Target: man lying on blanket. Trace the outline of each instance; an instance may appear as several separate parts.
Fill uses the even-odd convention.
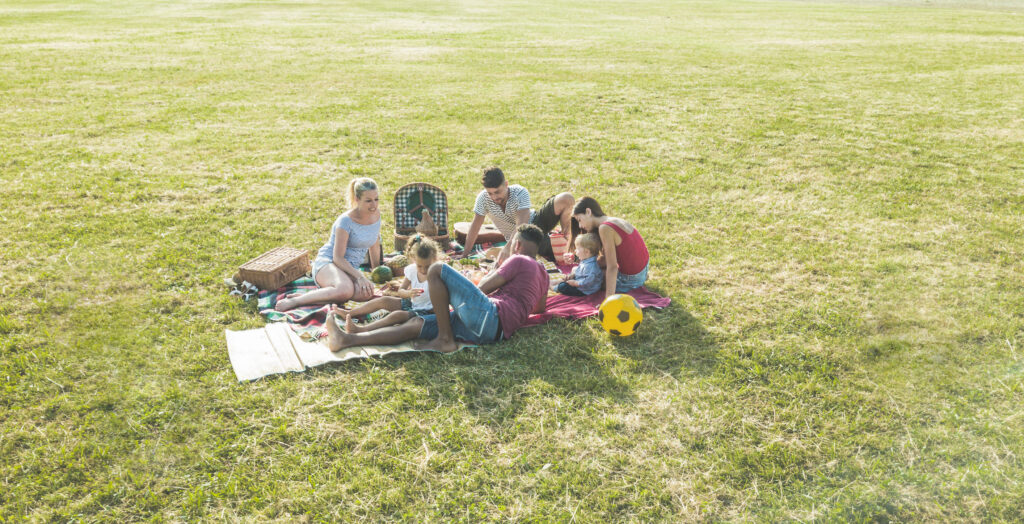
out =
[[[435,314],[412,318],[402,324],[360,333],[347,333],[338,326],[334,317],[342,311],[333,309],[327,323],[329,348],[335,352],[348,347],[369,345],[394,344],[418,338],[429,340],[424,343],[415,345],[417,349],[448,353],[458,349],[457,339],[476,344],[486,344],[509,338],[524,324],[530,314],[544,312],[549,282],[548,274],[536,258],[545,236],[536,225],[524,224],[518,227],[515,254],[504,261],[500,268],[483,279],[478,287],[460,273],[444,263],[434,263],[428,271],[428,290]]]

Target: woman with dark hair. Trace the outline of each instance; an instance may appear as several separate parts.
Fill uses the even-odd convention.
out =
[[[589,196],[578,200],[573,209],[573,225],[589,232],[597,232],[601,240],[603,259],[605,267],[605,298],[616,293],[624,293],[643,285],[647,281],[649,262],[649,253],[642,237],[637,229],[626,220],[605,215],[597,201]]]

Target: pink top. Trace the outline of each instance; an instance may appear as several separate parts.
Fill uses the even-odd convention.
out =
[[[522,327],[543,296],[547,295],[549,280],[547,272],[539,262],[523,255],[513,255],[503,263],[498,272],[507,282],[489,295],[490,300],[495,304],[502,329],[504,338],[510,338],[515,331]]]
[[[649,253],[645,243],[639,232],[635,227],[632,233],[627,235],[621,228],[610,221],[606,221],[601,225],[607,225],[617,232],[621,238],[621,243],[615,248],[617,261],[619,268],[619,273],[627,275],[634,275],[639,273],[649,264]]]

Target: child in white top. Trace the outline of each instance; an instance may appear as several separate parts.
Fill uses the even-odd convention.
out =
[[[427,287],[427,270],[438,258],[439,246],[431,239],[417,234],[411,240],[405,252],[415,261],[404,269],[404,280],[398,289],[390,296],[378,297],[350,310],[335,306],[333,312],[338,316],[344,316],[346,320],[346,332],[353,333],[376,330],[382,327],[404,323],[412,317],[434,313]],[[384,318],[365,324],[356,324],[352,318],[371,313],[382,309],[390,311]]]

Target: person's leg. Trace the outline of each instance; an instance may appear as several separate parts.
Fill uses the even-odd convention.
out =
[[[568,243],[567,248],[571,250],[574,245],[572,236],[571,227],[572,211],[575,204],[575,200],[572,194],[565,192],[559,194],[554,197],[553,208],[554,213],[558,216],[561,231],[565,236]]]
[[[425,320],[423,338],[433,335],[435,338],[424,344],[417,345],[417,348],[447,352],[457,349],[456,338],[477,343],[486,343],[494,341],[498,325],[497,311],[495,306],[483,292],[459,272],[444,264],[435,264],[428,272],[429,283],[428,287],[435,313],[429,321]],[[428,324],[436,326],[435,331],[427,329]],[[435,289],[442,290],[435,297]],[[449,314],[449,305],[453,311]]]
[[[568,296],[576,296],[574,297],[587,296],[577,288],[572,286],[565,282],[562,282],[557,285],[556,291],[561,294]]]
[[[458,347],[454,340],[449,314],[450,296],[448,285],[442,277],[446,265],[442,262],[436,262],[428,269],[428,290],[434,312],[437,334],[435,338],[426,343],[416,345],[417,349],[436,350],[444,353],[455,351]],[[462,275],[456,272],[461,277],[465,279]],[[473,282],[467,280],[471,284]]]
[[[548,235],[556,225],[560,226],[562,232],[565,236],[570,250],[572,245],[572,234],[570,228],[573,207],[575,203],[573,196],[569,193],[561,193],[548,199],[531,217],[531,223],[540,228],[545,235],[539,250],[539,255],[553,260],[554,256]]]
[[[616,280],[616,293],[625,293],[639,287],[644,285],[648,277],[649,263],[641,272],[634,275],[625,275],[620,272]]]
[[[336,314],[333,310],[328,316],[327,322],[328,340],[328,347],[333,353],[349,347],[368,345],[389,345],[416,339],[418,337],[423,324],[423,319],[415,317],[400,325],[386,327],[370,332],[349,334],[344,332],[336,323]]]
[[[356,324],[352,319],[352,314],[345,315],[345,330],[349,333],[360,333],[372,331],[385,327],[404,323],[414,316],[411,312],[399,310],[400,311],[392,311],[382,318],[376,321],[362,325]],[[340,307],[338,311],[343,311]]]
[[[354,278],[346,274],[345,276],[348,277],[349,281],[353,288],[353,295],[350,300],[353,300],[363,302],[367,301],[373,298],[374,290],[372,285],[369,290],[363,291],[356,289],[355,282]]]
[[[350,310],[343,308],[338,308],[346,313],[356,317],[363,316],[381,309],[394,312],[400,310],[402,306],[400,297],[389,297],[376,297],[361,305]]]
[[[333,303],[342,304],[353,297],[354,289],[354,283],[350,277],[333,264],[328,264],[318,271],[315,276],[316,282],[320,289],[301,295],[279,301],[275,306],[276,311],[284,311],[308,305]]]

